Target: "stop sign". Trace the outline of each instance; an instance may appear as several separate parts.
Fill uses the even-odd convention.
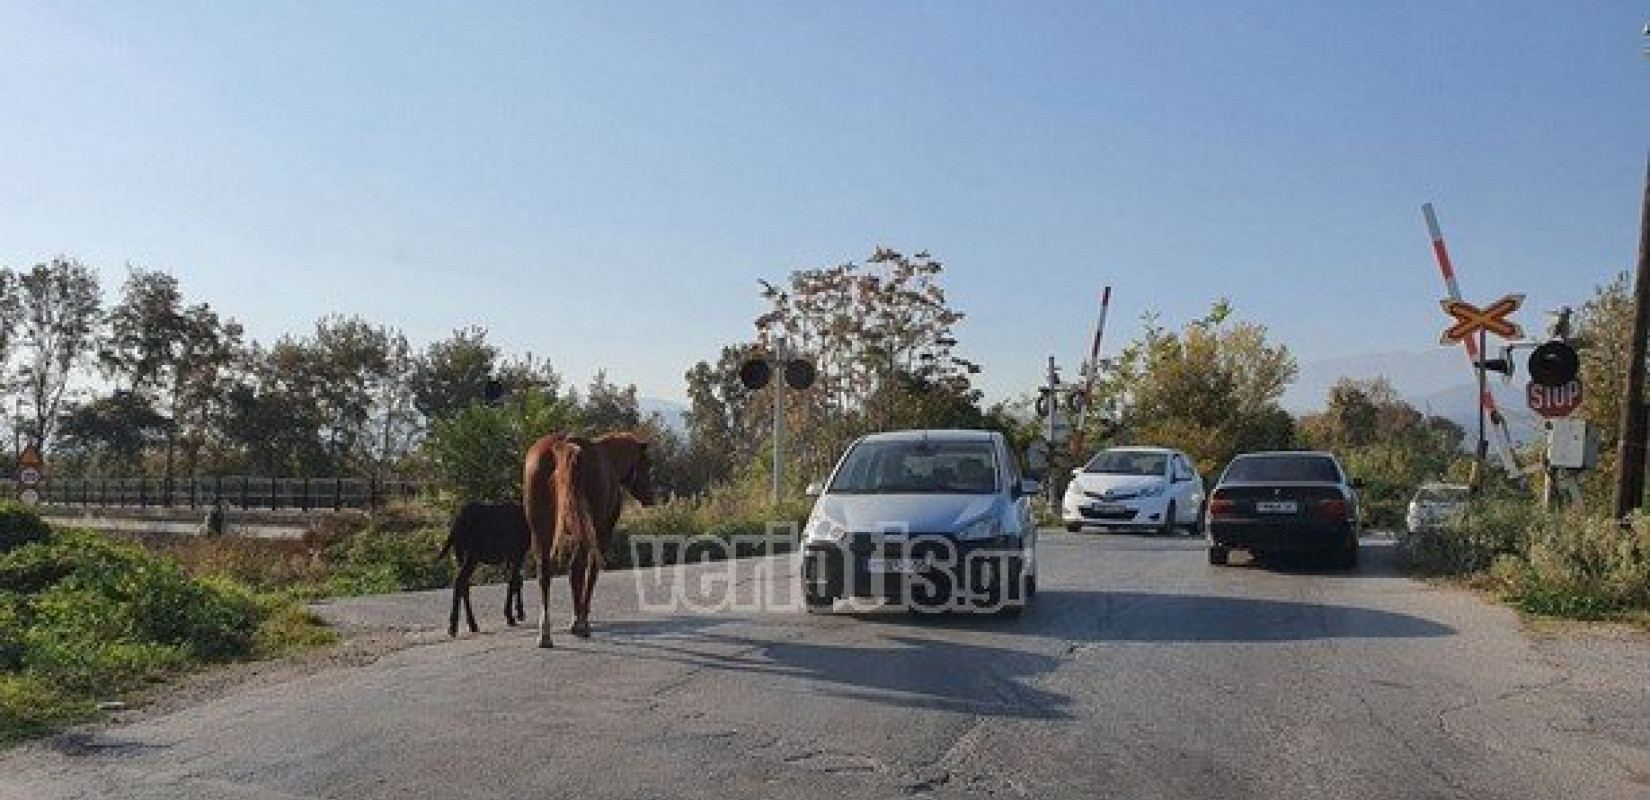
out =
[[[1568,416],[1578,408],[1583,398],[1583,388],[1580,380],[1571,380],[1566,383],[1556,386],[1546,386],[1532,382],[1527,385],[1527,399],[1529,407],[1544,418],[1560,418]]]

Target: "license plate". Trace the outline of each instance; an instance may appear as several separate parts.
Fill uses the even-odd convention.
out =
[[[1128,511],[1127,507],[1116,504],[1093,504],[1088,507],[1091,513],[1100,514],[1116,514],[1125,513]]]
[[[910,573],[915,572],[921,567],[922,563],[911,559],[903,558],[868,558],[866,564],[868,572],[882,573]]]
[[[1295,501],[1261,501],[1256,503],[1256,512],[1261,513],[1297,513],[1299,504]]]

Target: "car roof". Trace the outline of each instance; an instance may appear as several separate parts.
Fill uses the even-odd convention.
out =
[[[866,442],[917,441],[925,439],[932,441],[990,441],[1001,434],[995,431],[963,429],[930,429],[928,430],[910,430],[890,431],[868,434],[861,439]]]
[[[1179,454],[1181,451],[1171,448],[1156,446],[1132,445],[1120,446],[1106,448],[1098,452],[1134,452],[1164,454]]]
[[[1249,457],[1260,456],[1314,456],[1335,459],[1335,455],[1331,452],[1306,450],[1276,450],[1274,451],[1260,451],[1238,454],[1233,460]]]

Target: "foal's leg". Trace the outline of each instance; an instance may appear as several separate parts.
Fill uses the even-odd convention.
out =
[[[514,592],[516,601],[515,616],[518,623],[525,621],[525,611],[523,601],[523,586],[524,582],[523,575],[525,559],[517,559],[513,573]]]
[[[506,561],[507,581],[507,586],[504,604],[504,615],[508,626],[514,627],[519,620],[515,609],[520,606],[520,595],[522,586],[521,563],[520,559],[511,559]],[[512,600],[516,602],[512,607]]]
[[[480,631],[474,616],[471,601],[471,591],[473,574],[478,564],[474,558],[467,556],[460,571],[460,582],[463,587],[463,601],[465,615],[470,632],[475,633]]]
[[[452,590],[452,601],[449,622],[449,637],[456,637],[459,620],[460,606],[464,595],[465,581],[465,574],[462,568],[455,575]],[[464,563],[462,556],[460,564]]]

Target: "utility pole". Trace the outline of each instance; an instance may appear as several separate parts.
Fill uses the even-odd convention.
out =
[[[1616,518],[1624,521],[1631,510],[1641,507],[1644,490],[1647,428],[1644,398],[1647,340],[1650,336],[1650,157],[1647,157],[1645,186],[1641,212],[1641,236],[1634,287],[1634,316],[1621,409],[1620,439],[1618,447],[1617,472],[1613,512]]]
[[[784,406],[785,382],[783,374],[787,360],[785,339],[777,338],[774,356],[775,376],[773,383],[773,449],[772,490],[773,502],[776,506],[781,502],[783,489],[782,475],[783,463],[783,450],[782,443],[784,424]]]

